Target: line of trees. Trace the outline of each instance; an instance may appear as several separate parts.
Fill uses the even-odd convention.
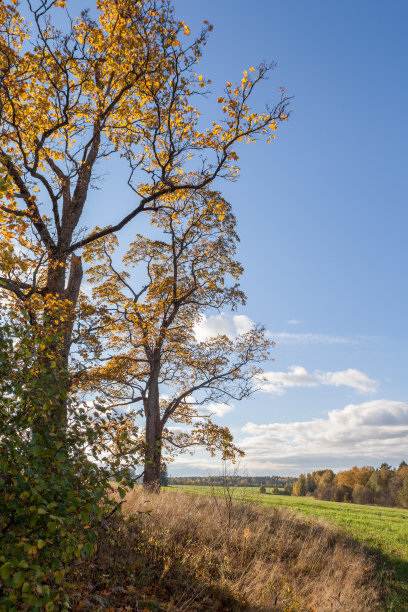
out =
[[[253,487],[259,487],[263,485],[268,488],[277,488],[282,489],[286,486],[291,487],[296,481],[296,477],[275,476],[277,475],[267,476],[241,476],[228,476],[228,484],[232,486]],[[170,485],[184,485],[207,486],[223,486],[225,482],[225,478],[222,476],[209,476],[205,477],[193,476],[186,476],[184,477],[169,477],[168,481]]]
[[[331,470],[320,470],[305,474],[301,474],[294,484],[292,494],[296,496],[312,496],[320,500],[366,504],[376,504],[384,506],[393,506],[408,507],[408,464],[403,460],[397,468],[393,468],[385,462],[378,468],[367,466],[359,468],[355,466],[349,470],[342,471],[336,474]]]

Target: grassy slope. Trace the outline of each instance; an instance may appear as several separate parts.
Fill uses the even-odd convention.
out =
[[[150,585],[165,586],[173,598],[173,605],[165,609],[181,611],[229,612],[247,609],[252,611],[319,612],[327,611],[370,612],[381,609],[375,559],[359,546],[319,521],[305,521],[303,517],[274,508],[263,508],[253,504],[225,504],[223,500],[207,496],[188,495],[177,492],[156,496],[147,493],[139,486],[127,495],[124,511],[129,517],[146,510],[150,513],[142,518],[140,530],[129,529],[120,548],[124,559],[125,567],[129,567],[134,550],[139,555],[138,578],[145,575]],[[120,560],[117,554],[114,562],[118,565]]]
[[[394,609],[408,609],[408,510],[403,509],[320,501],[310,498],[291,497],[282,495],[262,495],[254,488],[233,487],[233,494],[236,499],[244,499],[268,507],[287,507],[308,516],[320,518],[340,527],[357,539],[382,553],[386,562],[386,570],[394,569],[395,575],[390,577],[391,586],[393,591],[392,599],[399,602]],[[203,487],[183,485],[177,486],[178,490],[197,494],[212,495],[212,487]],[[217,492],[222,494],[221,489]]]

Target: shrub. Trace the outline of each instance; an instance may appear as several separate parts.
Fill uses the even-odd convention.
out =
[[[93,525],[104,513],[112,511],[116,506],[110,494],[110,476],[120,469],[120,461],[105,459],[105,465],[96,464],[106,450],[106,430],[112,424],[107,418],[103,407],[94,405],[91,415],[85,405],[78,404],[66,395],[66,372],[59,370],[52,358],[43,360],[38,356],[60,339],[46,337],[27,324],[23,318],[0,328],[0,609],[14,611],[25,609],[50,611],[68,609],[69,602],[63,591],[64,573],[73,559],[93,552],[95,540]],[[68,422],[65,430],[58,429],[50,416],[55,411],[56,402],[68,402]],[[122,471],[119,479],[125,484],[129,482],[127,473]],[[119,493],[125,495],[125,489],[119,487]]]

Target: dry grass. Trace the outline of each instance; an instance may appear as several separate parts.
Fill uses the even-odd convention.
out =
[[[141,488],[136,488],[127,497],[123,508],[126,517],[140,517],[141,521],[116,521],[116,529],[101,539],[98,554],[86,567],[81,566],[81,573],[91,593],[76,609],[92,609],[129,610],[154,609],[191,612],[197,610],[208,612],[219,610],[230,611],[246,609],[260,611],[336,611],[361,612],[379,609],[378,585],[376,581],[375,560],[359,545],[320,522],[307,523],[290,511],[260,508],[250,504],[234,504],[230,510],[219,500],[176,493],[146,495]]]

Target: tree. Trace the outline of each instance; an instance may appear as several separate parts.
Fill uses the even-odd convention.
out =
[[[400,489],[398,493],[398,500],[400,504],[404,507],[408,507],[408,470],[406,470],[402,478],[401,488]]]
[[[386,463],[382,463],[379,469],[373,471],[368,481],[367,486],[373,491],[374,495],[375,502],[385,505],[389,505],[390,501],[389,486],[393,473],[392,467]]]
[[[292,495],[293,488],[291,484],[290,483],[286,483],[283,490],[283,494],[286,495]]]
[[[228,428],[218,426],[211,418],[211,404],[247,397],[256,388],[255,377],[261,373],[260,363],[267,359],[273,343],[266,338],[262,327],[256,326],[233,339],[222,335],[199,342],[196,338],[196,327],[203,313],[211,309],[235,308],[246,300],[237,282],[243,268],[235,259],[236,244],[235,219],[227,202],[216,192],[207,190],[199,192],[191,191],[182,198],[175,196],[162,197],[157,211],[151,218],[155,234],[151,239],[138,235],[123,258],[126,269],[120,270],[114,262],[117,240],[113,234],[101,238],[86,249],[85,258],[90,264],[88,275],[93,286],[97,307],[101,309],[101,331],[104,347],[103,357],[88,373],[82,384],[85,392],[100,394],[114,406],[141,404],[145,427],[141,434],[144,456],[144,483],[149,486],[158,487],[163,444],[167,450],[183,451],[191,446],[202,445],[213,454],[220,449],[223,460],[232,459],[241,452],[234,446]],[[131,276],[132,266],[139,275],[144,264],[145,275],[137,287]],[[168,427],[170,421],[176,426]]]
[[[298,479],[294,484],[293,486],[292,495],[297,496],[305,496],[306,494],[306,479],[304,474],[301,474]]]
[[[278,124],[289,116],[284,90],[276,105],[257,115],[249,106],[249,98],[259,82],[266,78],[272,67],[265,64],[245,71],[239,85],[227,84],[224,94],[219,97],[222,119],[202,130],[195,100],[209,82],[195,72],[210,26],[206,25],[200,35],[189,44],[189,26],[176,20],[170,2],[166,0],[96,0],[97,21],[85,10],[76,20],[53,15],[66,2],[39,0],[38,9],[27,0],[30,19],[25,22],[15,1],[0,6],[0,144],[1,196],[0,288],[13,307],[24,306],[34,327],[39,317],[51,310],[56,301],[63,304],[67,314],[58,322],[58,337],[63,338],[54,346],[53,355],[60,370],[68,371],[82,277],[81,249],[95,241],[119,231],[143,212],[156,211],[163,196],[201,190],[212,183],[216,177],[233,178],[237,176],[235,145],[243,139],[250,143],[263,134],[274,137]],[[119,219],[113,206],[110,225],[95,232],[95,215],[88,230],[83,229],[83,215],[89,204],[89,191],[101,185],[96,178],[96,166],[113,154],[127,161],[129,166],[128,183],[134,194],[134,205]],[[53,408],[53,421],[63,432],[67,421],[67,404],[63,392]],[[65,375],[66,388],[70,388],[73,379]],[[48,359],[46,350],[40,357],[46,363]]]
[[[315,491],[316,487],[314,480],[311,474],[309,473],[307,473],[305,481],[306,493],[312,493]]]

